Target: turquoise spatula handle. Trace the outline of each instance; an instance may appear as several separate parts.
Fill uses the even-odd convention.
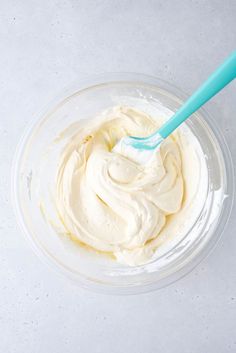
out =
[[[168,137],[174,130],[192,114],[202,106],[206,102],[216,94],[235,78],[236,78],[236,52],[235,50],[223,63],[205,82],[183,105],[176,113],[173,117],[166,122],[157,132],[164,138]]]

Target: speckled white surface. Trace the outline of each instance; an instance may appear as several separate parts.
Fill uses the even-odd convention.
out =
[[[77,287],[47,268],[34,254],[17,227],[10,200],[10,168],[16,144],[23,130],[36,113],[59,92],[82,74],[90,74],[108,71],[130,71],[146,73],[166,79],[188,92],[192,92],[223,59],[231,51],[236,49],[236,4],[234,0],[164,1],[154,0],[104,1],[58,0],[40,1],[32,0],[14,1],[2,0],[0,4],[0,61],[1,65],[0,84],[0,234],[0,352],[9,353],[61,353],[68,352],[121,353],[125,352],[145,353],[160,352],[169,353],[236,352],[236,219],[232,217],[221,242],[215,250],[197,269],[174,285],[159,291],[138,296],[123,297],[109,296],[91,293]],[[236,107],[235,103],[236,81],[208,104],[208,110],[216,116],[217,122],[223,130],[236,162]]]

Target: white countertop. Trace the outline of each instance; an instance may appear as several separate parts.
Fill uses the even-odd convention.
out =
[[[120,297],[97,294],[81,289],[48,268],[35,256],[16,224],[10,200],[10,168],[15,147],[24,129],[37,112],[65,87],[82,75],[111,71],[140,72],[163,78],[191,93],[231,51],[236,49],[236,4],[235,0],[181,1],[140,0],[118,1],[55,0],[43,1],[30,0],[16,1],[2,0],[0,6],[0,61],[1,65],[0,84],[0,281],[0,353],[62,353],[66,352],[121,353],[201,353],[236,352],[236,218],[232,216],[221,242],[210,256],[206,259],[190,274],[175,284],[158,291],[137,296]],[[233,154],[234,164],[236,160],[236,106],[235,101],[236,81],[207,105],[208,110],[218,118],[216,122],[221,127]]]

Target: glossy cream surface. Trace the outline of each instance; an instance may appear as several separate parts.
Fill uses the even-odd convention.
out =
[[[111,254],[118,262],[132,266],[143,264],[151,260],[155,252],[161,244],[177,236],[186,223],[187,212],[193,208],[200,177],[201,165],[200,151],[195,142],[191,145],[191,138],[194,142],[195,137],[188,131],[184,133],[178,131],[164,141],[161,145],[145,163],[138,163],[122,154],[111,151],[117,142],[126,135],[145,136],[155,131],[163,122],[157,117],[152,117],[146,113],[127,106],[118,106],[105,111],[93,119],[84,121],[74,125],[74,134],[68,141],[61,155],[56,178],[56,205],[59,217],[65,229],[72,237],[100,252]]]

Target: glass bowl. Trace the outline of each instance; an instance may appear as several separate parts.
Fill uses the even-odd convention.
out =
[[[65,140],[59,138],[61,131],[76,121],[94,116],[105,109],[120,104],[127,104],[137,106],[137,102],[144,101],[152,106],[160,104],[175,112],[187,97],[177,88],[159,79],[139,74],[119,73],[96,76],[76,84],[51,103],[39,117],[35,119],[22,138],[17,149],[13,165],[12,180],[12,196],[17,219],[24,233],[30,241],[37,254],[50,265],[81,285],[90,289],[106,293],[125,294],[139,293],[163,287],[175,281],[190,271],[206,256],[216,243],[223,231],[229,217],[232,205],[234,191],[233,168],[230,153],[222,134],[216,127],[216,123],[203,108],[193,115],[186,123],[197,138],[205,156],[208,173],[207,190],[204,204],[198,216],[184,237],[172,244],[171,248],[163,252],[148,264],[134,267],[126,267],[70,241],[68,237],[55,230],[55,213],[52,190],[55,183],[55,172],[60,152],[65,144]]]

